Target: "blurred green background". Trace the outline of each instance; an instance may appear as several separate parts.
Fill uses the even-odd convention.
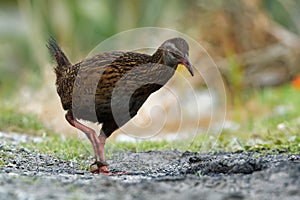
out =
[[[26,129],[41,130],[41,126],[32,122],[28,127],[24,124],[32,121],[36,118],[52,129],[63,124],[68,126],[63,120],[63,113],[54,86],[55,77],[52,71],[53,64],[47,51],[46,44],[47,39],[52,36],[57,40],[73,63],[84,57],[100,42],[113,35],[126,30],[141,27],[161,27],[174,29],[190,36],[204,46],[222,72],[228,95],[228,119],[245,125],[253,133],[256,116],[265,117],[274,111],[275,107],[292,98],[296,106],[300,91],[290,84],[292,79],[297,76],[300,71],[299,63],[300,51],[300,0],[255,0],[251,1],[243,0],[239,1],[233,0],[224,1],[214,0],[150,0],[88,0],[84,1],[76,0],[34,0],[30,1],[20,0],[0,0],[0,97],[1,109],[0,130],[13,130]],[[201,89],[205,84],[200,81],[195,83]],[[61,110],[59,113],[53,114],[53,110]],[[277,124],[281,122],[276,120],[270,122]],[[296,118],[296,113],[292,113],[292,118]],[[288,106],[283,109],[288,113]]]
[[[287,31],[299,36],[299,19],[300,2],[291,0],[283,3],[279,0],[265,0],[249,2],[245,1],[191,0],[187,1],[173,0],[162,1],[158,0],[149,1],[145,0],[102,0],[74,1],[70,0],[36,1],[26,1],[0,0],[0,27],[0,95],[5,98],[15,94],[21,86],[28,85],[32,87],[40,86],[44,78],[42,72],[49,62],[49,57],[45,44],[50,35],[56,38],[68,54],[71,60],[77,60],[83,57],[100,42],[109,37],[122,31],[138,27],[150,26],[171,28],[189,35],[204,44],[213,58],[228,57],[234,54],[238,54],[265,47],[280,41],[265,29],[272,28],[272,23],[280,24]],[[238,64],[242,66],[243,62]],[[296,66],[287,66],[293,68]]]

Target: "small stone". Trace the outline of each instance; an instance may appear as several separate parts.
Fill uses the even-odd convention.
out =
[[[5,168],[5,172],[8,173],[12,172],[12,168]]]
[[[296,159],[298,158],[294,155],[291,155],[291,157],[290,155],[288,159],[292,161],[298,160]]]
[[[12,172],[8,173],[9,176],[15,177],[19,177],[19,174]]]
[[[185,168],[189,168],[191,165],[190,164],[186,162],[187,163],[184,163],[182,167]]]

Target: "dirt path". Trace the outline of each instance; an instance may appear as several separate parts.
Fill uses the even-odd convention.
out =
[[[128,199],[235,199],[300,199],[300,155],[279,154],[275,155],[264,155],[260,153],[249,152],[214,154],[202,154],[174,151],[153,151],[140,153],[124,152],[116,154],[114,159],[109,160],[111,171],[128,171],[129,175],[115,176],[93,175],[86,171],[81,170],[78,163],[58,159],[54,157],[30,151],[13,142],[14,138],[7,140],[3,134],[0,138],[0,154],[1,158],[0,175],[0,199]]]

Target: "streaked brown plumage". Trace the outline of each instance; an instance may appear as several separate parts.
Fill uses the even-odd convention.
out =
[[[189,48],[187,42],[181,38],[174,38],[164,42],[153,55],[144,54],[133,52],[106,52],[84,60],[73,65],[69,61],[54,39],[50,39],[47,45],[51,54],[57,63],[55,70],[57,91],[61,99],[63,109],[67,111],[66,116],[67,121],[73,126],[84,132],[93,144],[97,167],[93,172],[102,173],[108,173],[104,153],[104,146],[106,138],[110,136],[114,131],[123,125],[136,115],[139,109],[150,95],[164,86],[174,74],[178,64],[183,64],[193,76],[193,70],[188,58],[188,52]],[[102,123],[101,133],[98,137],[94,130],[80,123],[77,119],[82,119],[94,122]]]

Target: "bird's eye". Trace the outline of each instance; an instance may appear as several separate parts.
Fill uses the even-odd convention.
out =
[[[175,59],[181,59],[182,57],[180,53],[178,52],[173,52],[172,55]]]
[[[176,54],[173,53],[169,51],[170,52],[168,52],[170,57],[173,59],[177,58],[176,57]]]
[[[180,52],[177,52],[173,50],[174,51],[170,50],[167,50],[168,53],[171,58],[176,59],[177,57],[177,59],[181,58]]]

